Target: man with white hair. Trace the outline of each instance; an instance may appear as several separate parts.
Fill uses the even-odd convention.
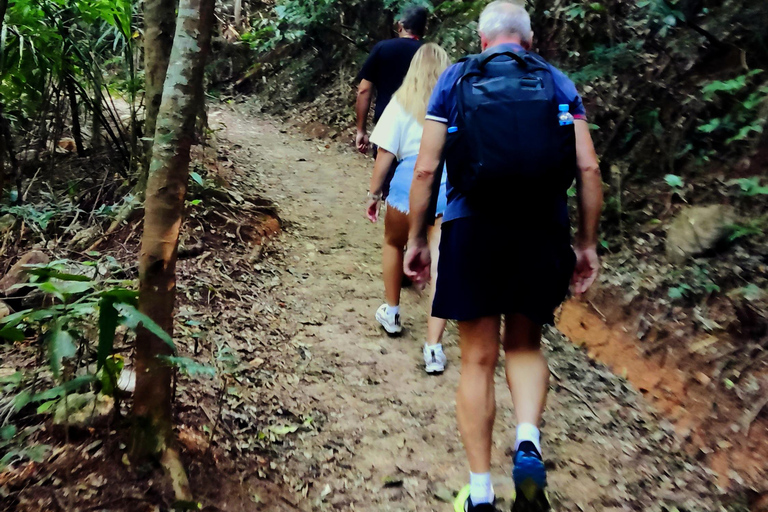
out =
[[[488,5],[479,18],[479,32],[483,54],[469,57],[446,70],[435,87],[428,109],[410,197],[411,225],[405,263],[406,274],[418,283],[428,280],[430,269],[430,254],[426,239],[426,220],[434,197],[433,188],[443,156],[448,170],[447,205],[444,215],[433,316],[458,320],[461,350],[461,373],[457,395],[457,421],[470,466],[470,484],[459,497],[457,508],[477,512],[495,510],[490,470],[493,425],[495,417],[494,373],[501,343],[505,352],[505,370],[518,424],[513,463],[516,496],[513,512],[549,510],[539,428],[548,390],[549,370],[540,346],[542,325],[554,323],[553,312],[566,296],[570,283],[576,295],[584,293],[596,279],[599,263],[595,247],[603,194],[600,171],[581,100],[572,81],[530,50],[532,40],[530,17],[522,6],[499,0]],[[571,246],[566,192],[575,177],[578,200],[578,232]]]

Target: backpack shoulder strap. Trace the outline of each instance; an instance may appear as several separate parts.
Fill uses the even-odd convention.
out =
[[[531,50],[525,50],[525,55],[543,64],[549,65],[548,60],[547,62],[542,56],[535,52]]]
[[[472,54],[464,57],[456,62],[462,64],[460,79],[462,78],[472,70],[477,68],[477,60],[479,56],[478,54]]]
[[[546,69],[547,71],[551,71],[551,65],[545,59],[535,52],[531,51],[527,51],[523,54],[523,58],[528,62],[535,66]]]
[[[457,61],[463,65],[456,84],[456,103],[458,115],[457,123],[463,123],[465,116],[464,82],[465,82],[465,78],[482,74],[479,68],[479,63],[482,57],[482,54],[472,54]]]

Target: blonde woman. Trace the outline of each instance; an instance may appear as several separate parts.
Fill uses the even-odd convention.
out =
[[[422,46],[414,56],[403,82],[384,111],[370,138],[379,148],[370,185],[369,198],[366,210],[368,219],[372,222],[377,222],[385,184],[392,164],[397,161],[396,170],[389,184],[389,190],[386,198],[385,229],[383,252],[383,276],[386,302],[376,311],[376,318],[390,336],[402,333],[399,308],[403,269],[403,252],[407,243],[409,196],[414,167],[421,141],[427,106],[433,89],[440,75],[451,63],[446,52],[438,45],[431,43]],[[444,371],[446,361],[441,342],[447,320],[429,316],[427,324],[427,338],[423,352],[427,374],[436,374]],[[432,259],[436,266],[439,243],[441,218],[446,206],[445,177],[444,172],[436,212],[435,224],[430,231],[430,243]],[[434,296],[435,268],[432,275],[432,294]]]

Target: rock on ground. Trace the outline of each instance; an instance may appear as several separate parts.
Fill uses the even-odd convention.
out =
[[[726,205],[711,205],[709,206],[697,206],[684,208],[672,222],[667,232],[666,247],[666,255],[671,263],[681,263],[690,257],[700,254],[712,249],[727,236],[736,217],[733,209]]]
[[[61,400],[56,404],[54,412],[54,423],[60,425],[66,424],[71,427],[75,427],[84,428],[96,423],[110,414],[114,407],[114,399],[109,396],[89,392],[81,394],[74,393],[67,396],[66,400]]]

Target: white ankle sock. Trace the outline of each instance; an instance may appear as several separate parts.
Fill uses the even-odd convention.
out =
[[[539,429],[535,425],[528,423],[522,423],[517,426],[516,437],[515,450],[517,450],[520,444],[524,441],[529,441],[533,443],[541,455],[540,433]]]
[[[474,473],[470,472],[470,498],[473,505],[477,505],[487,503],[493,503],[494,495],[493,487],[491,481],[491,476],[490,472],[486,473]]]
[[[393,306],[387,305],[387,314],[394,316],[398,314],[399,314],[400,307],[399,305],[395,306]]]

